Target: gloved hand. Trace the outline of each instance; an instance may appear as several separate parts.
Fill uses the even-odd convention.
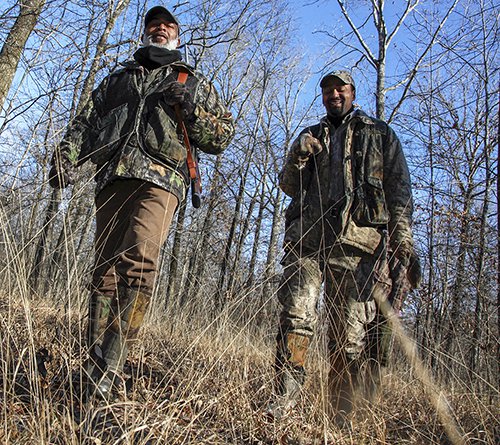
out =
[[[320,141],[309,133],[303,133],[299,138],[298,143],[294,144],[293,151],[293,155],[296,161],[303,163],[307,161],[312,155],[316,155],[322,151],[322,146]]]
[[[407,270],[407,277],[410,284],[413,289],[416,289],[420,287],[422,280],[422,271],[420,261],[417,255],[415,253],[410,259],[409,267],[408,265]]]
[[[404,244],[400,244],[395,251],[395,255],[406,269],[406,275],[409,283],[413,289],[417,289],[420,285],[422,280],[422,273],[420,261],[413,247]]]
[[[70,161],[64,157],[61,157],[58,159],[53,158],[52,166],[49,172],[49,183],[52,188],[61,189],[65,188],[70,185],[74,184],[76,173],[76,169]]]
[[[194,103],[190,92],[185,84],[176,81],[171,83],[167,86],[163,92],[166,103],[170,106],[174,107],[179,104],[184,119],[187,119],[191,117],[196,107]]]

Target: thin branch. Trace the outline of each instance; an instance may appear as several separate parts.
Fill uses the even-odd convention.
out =
[[[343,0],[337,0],[343,14],[349,25],[358,39],[359,42],[365,51],[368,59],[376,66],[377,58],[373,54],[370,48],[365,42],[358,29],[351,19],[345,7]]]
[[[433,46],[436,40],[438,35],[449,17],[455,8],[459,1],[460,0],[454,0],[453,4],[449,9],[437,28],[434,33],[431,40],[417,61],[414,67],[411,71],[407,82],[404,90],[399,100],[396,105],[393,109],[389,117],[388,122],[391,122],[394,117],[399,109],[402,105],[409,91],[413,81],[420,67],[420,66],[427,54]]]

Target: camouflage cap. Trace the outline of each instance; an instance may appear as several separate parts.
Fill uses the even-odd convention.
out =
[[[324,87],[324,86],[326,82],[329,78],[334,77],[340,80],[345,84],[347,85],[348,84],[352,85],[353,89],[355,89],[355,83],[353,78],[350,73],[344,70],[337,70],[327,74],[321,79],[320,83],[320,87]]]
[[[144,23],[146,27],[150,21],[155,17],[160,14],[165,15],[174,23],[180,28],[180,24],[176,16],[163,6],[156,6],[148,10],[148,11],[145,16]]]

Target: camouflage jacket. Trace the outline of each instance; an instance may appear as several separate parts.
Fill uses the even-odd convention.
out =
[[[91,100],[84,111],[74,119],[59,147],[60,155],[79,165],[90,159],[96,166],[96,195],[107,184],[117,178],[134,178],[151,182],[175,194],[180,200],[184,199],[189,182],[189,175],[186,164],[186,150],[177,131],[177,123],[174,110],[165,103],[163,92],[168,84],[177,80],[179,71],[188,71],[189,75],[186,84],[196,105],[192,118],[185,122],[193,151],[198,149],[211,154],[218,154],[226,148],[234,135],[234,124],[231,115],[221,102],[213,85],[204,77],[182,62],[176,62],[148,71],[133,60],[122,64],[122,68],[108,75],[93,92]]]
[[[293,155],[294,145],[299,143],[300,136],[293,143],[284,166],[279,176],[281,189],[293,199],[286,211],[286,222],[285,245],[295,245],[306,251],[314,251],[344,244],[350,245],[372,254],[388,232],[391,245],[396,247],[401,243],[413,249],[411,225],[413,208],[409,173],[400,142],[394,132],[385,122],[370,117],[360,110],[354,110],[336,130],[324,116],[318,124],[304,129],[302,133],[309,132],[321,141],[323,150],[306,161],[305,165],[295,163]],[[338,178],[343,187],[341,200],[332,197],[331,183],[339,183]],[[340,150],[337,172],[332,169],[333,150]]]

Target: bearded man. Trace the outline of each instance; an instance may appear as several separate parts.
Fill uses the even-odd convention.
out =
[[[87,370],[92,393],[106,400],[121,387],[123,368],[130,346],[136,339],[150,302],[156,278],[160,248],[167,238],[171,222],[180,203],[185,199],[191,180],[187,161],[196,149],[216,156],[226,148],[235,134],[232,116],[221,101],[213,85],[201,74],[181,60],[178,19],[166,8],[156,5],[145,14],[143,44],[133,55],[134,59],[123,63],[121,68],[107,76],[93,92],[88,106],[71,124],[53,156],[49,182],[54,188],[63,188],[73,183],[76,167],[89,160],[96,165],[96,187],[95,196],[96,212],[95,255],[89,309],[87,336],[90,354]],[[185,128],[184,134],[179,134],[179,128]]]

